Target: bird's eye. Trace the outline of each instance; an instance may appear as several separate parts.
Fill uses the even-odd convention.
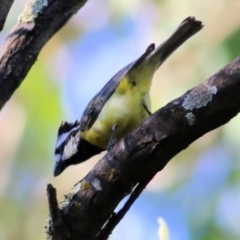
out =
[[[63,148],[59,147],[55,149],[55,154],[61,154],[62,153],[62,149]]]

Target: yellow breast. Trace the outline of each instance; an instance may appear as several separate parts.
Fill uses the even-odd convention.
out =
[[[91,128],[91,129],[81,133],[81,137],[93,144],[99,147],[106,149],[107,146],[112,133],[112,128],[116,123],[118,127],[115,137],[119,140],[127,133],[137,126],[148,117],[147,111],[143,108],[142,104],[143,98],[148,97],[148,93],[150,86],[150,81],[148,80],[148,86],[138,85],[134,85],[130,84],[127,78],[126,78],[121,81],[119,85],[113,94],[108,100],[105,104],[97,119]],[[149,108],[149,101],[146,101]]]

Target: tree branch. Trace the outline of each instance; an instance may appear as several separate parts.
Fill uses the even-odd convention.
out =
[[[154,176],[154,175],[142,179],[138,184],[131,194],[127,201],[124,205],[122,209],[116,214],[117,213],[113,213],[111,217],[109,219],[105,226],[101,229],[96,238],[96,240],[104,240],[108,239],[108,238],[114,229],[117,225],[123,218],[127,212],[136,200],[140,195],[149,182],[151,181]]]
[[[238,114],[240,110],[240,58],[237,59],[225,67],[206,81],[185,93],[185,94],[169,103],[150,117],[137,128],[126,136],[107,154],[98,162],[91,172],[66,196],[61,209],[62,217],[68,224],[67,228],[71,236],[69,239],[106,239],[111,232],[115,225],[114,221],[120,221],[126,212],[141,192],[146,185],[156,173],[164,168],[171,158],[187,147],[197,139],[206,133],[226,123],[232,118]],[[116,214],[114,210],[122,199],[131,192],[138,183],[140,187],[136,187],[128,201],[122,210]]]
[[[56,189],[50,184],[48,184],[47,187],[47,192],[49,207],[50,218],[50,222],[53,224],[50,226],[57,230],[53,232],[56,234],[52,237],[59,239],[59,240],[62,239],[62,240],[67,239],[67,238],[69,235],[62,222],[60,208],[59,210],[56,194]],[[50,231],[51,233],[51,229],[47,229],[47,233],[48,235]]]
[[[1,12],[0,17],[0,32],[1,32],[3,28],[8,14],[10,10],[13,3],[13,0],[0,0],[0,14]]]
[[[84,5],[87,0],[44,0],[40,1],[34,0],[34,1],[26,5],[24,11],[19,18],[19,21],[13,29],[0,49],[0,109],[2,108],[5,103],[19,86],[36,60],[39,53],[42,48],[46,43],[70,18],[74,14]]]

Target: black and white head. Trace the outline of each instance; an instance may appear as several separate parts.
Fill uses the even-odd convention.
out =
[[[61,174],[68,166],[81,163],[87,160],[93,156],[105,150],[93,145],[80,137],[80,123],[77,121],[73,123],[63,122],[59,128],[58,133],[57,141],[55,149],[55,160],[54,175],[55,177]]]
[[[55,150],[55,159],[54,176],[57,176],[63,172],[65,168],[72,164],[77,163],[77,157],[80,138],[79,122],[77,121],[73,123],[63,122],[59,128]]]

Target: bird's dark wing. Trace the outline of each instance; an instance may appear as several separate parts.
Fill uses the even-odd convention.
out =
[[[154,44],[151,44],[141,56],[135,61],[129,64],[122,69],[115,75],[111,78],[97,95],[91,100],[86,108],[83,113],[80,123],[80,130],[83,131],[90,129],[98,117],[101,111],[105,104],[112,95],[122,79],[133,70],[137,68],[154,49],[155,48]]]
[[[83,113],[80,123],[80,127],[81,131],[83,131],[91,128],[94,123],[95,122],[103,107],[109,98],[111,97],[122,78],[126,73],[129,69],[131,67],[132,63],[131,63],[119,71],[114,77],[109,80],[99,93],[94,96],[94,97],[89,103]]]

